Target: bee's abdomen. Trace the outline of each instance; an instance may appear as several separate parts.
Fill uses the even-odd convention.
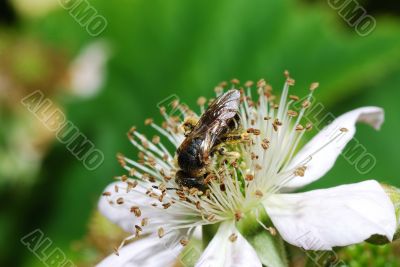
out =
[[[200,159],[202,159],[201,150],[201,144],[202,140],[198,138],[192,140],[189,144],[184,147],[180,147],[178,150],[178,164],[181,169],[187,173],[190,174],[194,173],[200,169],[204,167],[204,162]]]

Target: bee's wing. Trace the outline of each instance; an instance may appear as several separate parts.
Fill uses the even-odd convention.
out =
[[[208,108],[200,118],[198,123],[192,133],[195,136],[205,136],[204,141],[202,145],[203,155],[207,155],[210,150],[214,145],[220,136],[221,133],[227,130],[229,120],[235,117],[238,112],[240,103],[240,92],[237,90],[230,90],[225,93],[216,99]]]

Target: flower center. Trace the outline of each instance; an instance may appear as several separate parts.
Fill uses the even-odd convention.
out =
[[[308,162],[322,149],[344,134],[347,129],[342,129],[325,144],[321,144],[320,148],[310,152],[309,156],[293,164],[294,155],[305,133],[313,128],[311,124],[302,125],[301,121],[311,104],[312,94],[319,84],[315,83],[310,86],[310,94],[302,100],[297,96],[289,95],[289,87],[295,84],[286,72],[286,82],[279,102],[275,102],[276,98],[272,93],[272,88],[263,79],[257,83],[258,101],[253,101],[251,93],[252,82],[246,82],[247,92],[241,87],[242,97],[239,111],[243,142],[237,144],[224,146],[228,151],[235,152],[212,157],[208,174],[205,178],[206,190],[202,192],[196,188],[185,188],[176,184],[174,177],[178,170],[175,158],[161,142],[159,136],[154,136],[151,141],[141,134],[133,127],[128,134],[129,140],[139,151],[139,160],[135,161],[118,154],[118,159],[123,168],[129,172],[129,178],[125,175],[116,178],[125,184],[117,185],[113,192],[105,192],[111,204],[129,210],[142,221],[135,225],[136,236],[143,232],[143,227],[150,226],[156,228],[160,237],[173,230],[188,229],[189,234],[196,227],[231,220],[239,221],[250,213],[254,214],[258,221],[264,228],[274,234],[274,229],[265,226],[258,218],[258,210],[264,200],[284,188],[293,178],[306,176]],[[174,102],[171,107],[180,112],[180,116],[168,115],[165,108],[160,108],[165,120],[161,128],[151,118],[144,123],[152,127],[165,137],[177,148],[185,138],[182,123],[186,117],[199,117],[185,105]],[[205,98],[200,98],[199,103],[204,112]],[[223,92],[221,86],[217,88],[217,96]],[[143,214],[150,215],[145,218]]]

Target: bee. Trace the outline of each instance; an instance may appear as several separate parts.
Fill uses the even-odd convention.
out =
[[[207,186],[204,181],[209,172],[209,166],[211,162],[211,157],[217,152],[223,155],[224,151],[223,144],[232,140],[233,142],[238,141],[242,138],[240,134],[232,134],[240,128],[240,118],[238,113],[240,104],[240,91],[232,89],[228,91],[217,98],[212,103],[205,111],[197,122],[190,118],[186,121],[183,126],[186,131],[185,135],[186,137],[176,152],[177,158],[177,163],[180,169],[177,173],[175,181],[178,185],[190,188],[196,188],[204,192]]]

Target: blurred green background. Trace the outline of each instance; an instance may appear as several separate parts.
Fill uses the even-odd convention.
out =
[[[397,139],[400,128],[400,10],[398,2],[382,1],[358,1],[377,22],[375,30],[365,37],[360,37],[326,1],[285,0],[277,1],[253,0],[188,1],[182,0],[131,0],[109,1],[92,0],[88,1],[108,23],[106,30],[96,37],[90,35],[57,0],[8,0],[0,3],[0,215],[0,266],[45,266],[19,241],[22,237],[38,227],[78,265],[89,266],[101,256],[98,247],[102,244],[109,250],[106,239],[93,237],[102,226],[101,220],[93,215],[98,197],[106,185],[122,171],[115,158],[117,152],[136,156],[125,135],[132,125],[150,136],[154,133],[143,125],[144,118],[154,117],[157,122],[162,122],[156,104],[174,93],[185,103],[195,107],[198,96],[213,97],[213,87],[222,81],[237,78],[243,81],[265,78],[278,93],[284,81],[283,71],[288,69],[296,80],[295,93],[303,96],[311,82],[320,81],[320,86],[315,97],[326,106],[327,111],[337,114],[365,105],[376,105],[385,108],[386,121],[381,131],[377,132],[366,126],[360,124],[356,137],[378,161],[376,167],[366,175],[359,174],[354,167],[342,158],[328,175],[310,187],[320,188],[372,178],[400,187],[400,181],[397,173],[400,144]],[[105,155],[104,163],[94,171],[89,171],[42,125],[38,119],[21,105],[20,100],[34,90],[42,90],[67,116]],[[399,266],[399,257],[392,257],[371,266]],[[82,81],[77,78],[79,73],[87,73]],[[107,228],[110,233],[120,234],[116,230]]]

